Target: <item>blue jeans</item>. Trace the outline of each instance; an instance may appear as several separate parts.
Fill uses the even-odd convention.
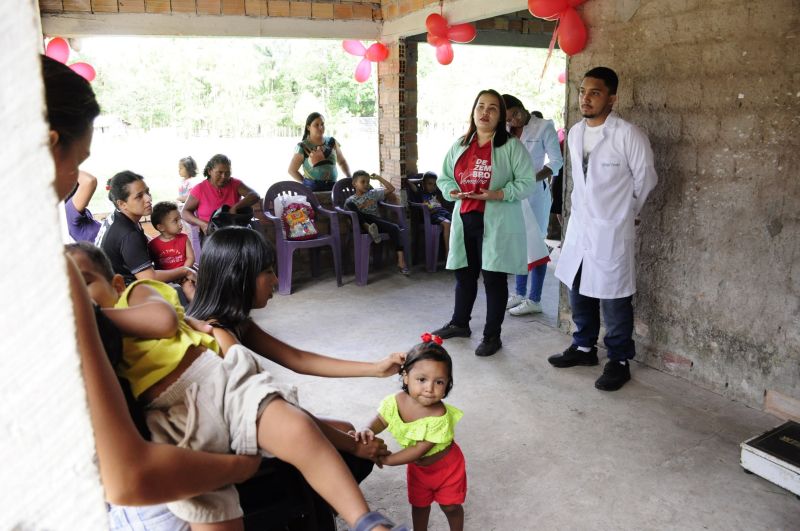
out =
[[[604,343],[608,351],[608,359],[616,361],[621,361],[633,359],[635,355],[635,345],[632,338],[633,328],[633,317],[632,296],[614,299],[598,299],[581,295],[579,291],[582,266],[576,274],[572,288],[569,292],[569,297],[572,310],[572,318],[577,330],[573,333],[573,345],[584,347],[594,347],[598,340],[600,328],[600,309],[601,305],[606,329]]]
[[[303,184],[310,189],[315,192],[322,191],[331,191],[334,185],[334,181],[319,181],[303,178]]]
[[[526,289],[528,276],[530,276],[530,281],[531,283],[528,298],[535,302],[540,302],[541,300],[542,290],[546,275],[547,269],[547,263],[544,263],[530,270],[529,275],[515,275],[516,279],[516,294],[524,297]]]
[[[189,531],[189,524],[177,518],[167,509],[166,505],[143,506],[135,507],[109,505],[108,511],[109,521],[109,530],[114,531]]]

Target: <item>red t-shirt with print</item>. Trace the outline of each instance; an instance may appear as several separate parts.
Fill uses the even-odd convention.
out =
[[[455,166],[454,173],[455,178],[462,192],[473,192],[478,193],[489,188],[492,172],[491,156],[492,152],[492,140],[482,146],[478,146],[477,134],[467,149],[458,160]],[[484,212],[486,201],[466,198],[461,201],[460,213],[465,213],[473,211]]]
[[[186,252],[188,237],[185,233],[180,233],[176,237],[169,241],[165,241],[158,237],[153,238],[148,244],[149,251],[155,264],[155,269],[164,270],[174,269],[185,265],[186,261]]]

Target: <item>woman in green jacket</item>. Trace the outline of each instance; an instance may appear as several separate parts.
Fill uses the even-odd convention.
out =
[[[456,141],[447,154],[437,184],[444,196],[455,200],[447,268],[455,270],[456,281],[454,310],[451,320],[433,333],[443,338],[471,336],[469,323],[477,291],[478,276],[482,274],[486,292],[487,314],[482,341],[474,353],[479,356],[491,356],[502,346],[500,335],[508,295],[507,274],[527,274],[527,260],[525,227],[520,202],[533,192],[534,173],[529,156],[521,142],[506,132],[506,109],[500,94],[492,89],[479,92],[473,106],[468,132]]]

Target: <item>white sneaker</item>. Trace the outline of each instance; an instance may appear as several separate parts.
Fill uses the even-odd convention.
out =
[[[525,300],[525,296],[515,294],[508,297],[506,307],[507,310],[513,308],[517,306]]]
[[[531,300],[532,299],[525,298],[520,304],[509,310],[510,315],[519,316],[526,315],[536,313],[542,313],[542,307],[540,302],[536,302]]]
[[[371,237],[375,243],[381,243],[381,236],[378,228],[376,224],[371,223],[367,225],[368,232]]]

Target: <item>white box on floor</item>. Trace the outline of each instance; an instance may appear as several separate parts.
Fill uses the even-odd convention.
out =
[[[800,424],[789,420],[784,424],[753,438],[741,443],[741,465],[744,469],[762,477],[767,480],[800,496]]]

